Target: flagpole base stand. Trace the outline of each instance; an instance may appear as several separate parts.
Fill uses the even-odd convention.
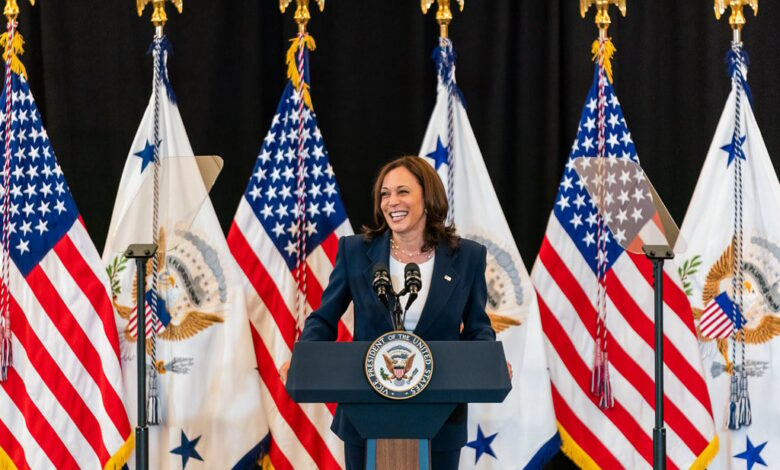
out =
[[[137,408],[136,447],[136,469],[145,470],[149,469],[148,419],[146,405],[146,334],[145,295],[146,261],[156,254],[157,244],[132,244],[127,249],[124,254],[127,259],[136,259],[136,276],[137,294],[136,307],[137,317],[137,332],[143,332],[137,335]]]
[[[664,419],[663,348],[663,269],[664,261],[675,257],[671,247],[666,245],[646,245],[641,248],[648,259],[652,261],[653,267],[655,342],[654,352],[655,364],[655,426],[653,432],[653,470],[666,470],[666,443],[664,423]]]

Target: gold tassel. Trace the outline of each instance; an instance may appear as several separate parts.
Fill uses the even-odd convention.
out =
[[[107,462],[104,467],[104,470],[117,470],[122,468],[129,458],[135,446],[134,434],[131,432],[130,436],[120,448]]]
[[[603,49],[601,47],[601,43],[599,40],[595,40],[592,46],[593,61],[604,67],[609,82],[612,83],[613,79],[611,61],[616,51],[616,48],[609,37],[604,44]]]
[[[24,54],[24,40],[21,34],[17,32],[14,35],[12,43],[9,51],[6,50],[8,42],[8,34],[7,32],[0,35],[0,45],[4,49],[3,57],[4,61],[8,62],[8,54],[10,51],[11,59],[11,70],[15,73],[27,79],[26,69],[25,68],[18,56]]]
[[[300,45],[300,38],[297,37],[291,40],[291,45],[287,53],[286,60],[288,67],[287,75],[292,82],[296,90],[299,88],[301,78],[298,72],[298,66],[296,59]],[[309,90],[309,85],[304,82],[303,87],[303,96],[304,102],[309,109],[313,110],[313,107]],[[313,37],[307,34],[304,38],[304,47],[308,48],[309,51],[313,51],[317,48]]]

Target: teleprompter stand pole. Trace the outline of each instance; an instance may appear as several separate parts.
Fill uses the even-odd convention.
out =
[[[129,259],[135,259],[137,279],[136,283],[137,289],[136,311],[137,317],[137,423],[135,435],[136,447],[136,469],[141,470],[147,470],[149,466],[149,454],[148,421],[146,406],[146,342],[145,333],[146,329],[145,298],[146,261],[155,255],[157,248],[156,244],[133,244],[128,247],[124,256]]]
[[[674,258],[674,253],[670,246],[663,245],[644,245],[642,249],[647,258],[651,260],[653,265],[654,297],[655,343],[655,426],[653,430],[653,470],[666,470],[666,438],[664,424],[664,401],[663,368],[664,364],[663,355],[663,266],[665,260]]]

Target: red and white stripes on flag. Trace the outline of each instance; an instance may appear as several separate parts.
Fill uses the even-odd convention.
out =
[[[11,320],[13,339],[14,362],[7,380],[0,385],[0,467],[10,464],[20,469],[61,468],[104,468],[110,461],[120,467],[132,449],[132,437],[128,418],[124,408],[117,333],[107,282],[95,249],[80,219],[25,278],[11,262]]]
[[[711,339],[722,339],[730,337],[735,327],[734,323],[721,306],[718,300],[724,300],[730,303],[732,302],[727,298],[723,299],[722,294],[711,301],[704,310],[700,319],[700,330],[703,337]]]
[[[266,411],[272,438],[269,454],[275,469],[293,469],[310,468],[333,469],[341,468],[343,460],[343,442],[329,430],[336,405],[314,404],[296,404],[288,395],[278,375],[278,368],[291,357],[298,326],[295,315],[296,283],[294,275],[249,206],[243,197],[228,236],[229,247],[245,276],[245,290],[247,294],[247,303],[258,365],[263,384],[262,388],[263,406]],[[338,246],[338,237],[353,233],[349,222],[345,221],[310,254],[306,261],[308,284],[307,293],[308,313],[320,306],[320,299],[334,265]],[[349,339],[351,326],[341,323],[339,334],[340,338]]]
[[[152,329],[154,326],[155,334],[159,334],[164,328],[164,327],[157,316],[153,314],[150,303],[148,301],[145,305],[145,309],[147,321],[145,325],[146,335],[147,338],[151,338],[152,334]],[[137,306],[133,306],[129,319],[127,328],[130,333],[131,337],[136,338],[137,336]]]

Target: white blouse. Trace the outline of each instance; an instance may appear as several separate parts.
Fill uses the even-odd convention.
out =
[[[422,263],[418,263],[422,282],[422,286],[418,293],[417,299],[413,302],[406,314],[404,322],[404,326],[407,331],[413,331],[419,320],[425,304],[428,295],[433,273],[435,254],[430,259]],[[400,292],[404,287],[404,272],[405,264],[390,256],[389,270],[394,292]],[[401,307],[405,308],[408,299],[408,295],[400,296]]]

